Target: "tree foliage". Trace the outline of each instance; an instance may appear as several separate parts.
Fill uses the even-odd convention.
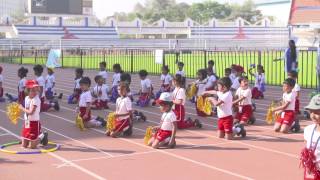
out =
[[[222,4],[215,1],[209,0],[199,3],[194,3],[190,5],[186,3],[178,3],[174,0],[146,0],[145,4],[136,3],[133,11],[128,13],[118,12],[113,15],[117,20],[124,21],[131,21],[135,19],[135,18],[139,18],[146,22],[151,23],[155,22],[163,18],[169,21],[184,21],[188,16],[192,19],[201,23],[207,22],[213,18],[221,20],[234,20],[239,17],[241,17],[246,20],[250,22],[254,22],[262,18],[261,12],[257,10],[252,0],[248,0],[241,5],[237,4]]]

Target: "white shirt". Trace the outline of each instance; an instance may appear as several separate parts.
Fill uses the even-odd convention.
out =
[[[87,107],[87,103],[91,103],[92,101],[92,96],[90,91],[86,91],[81,93],[79,103],[79,107]]]
[[[245,97],[245,99],[243,101],[239,102],[239,105],[251,105],[252,103],[252,96],[251,89],[249,88],[245,89],[245,90],[240,87],[240,88],[237,89],[236,94],[239,97],[237,98]]]
[[[80,89],[80,80],[83,78],[79,78],[75,80],[75,83],[74,88],[76,89]]]
[[[101,77],[105,80],[105,84],[107,82],[108,74],[106,71],[99,71],[98,75],[103,76]]]
[[[320,134],[317,130],[317,128],[314,132],[314,134],[312,140],[311,139],[312,134],[314,129],[316,125],[315,124],[311,124],[304,128],[304,140],[307,142],[306,147],[309,148],[312,143],[312,147],[310,148],[314,148],[314,145],[315,147],[317,141],[320,136]],[[316,149],[315,150],[316,161],[318,162],[318,167],[320,167],[320,163],[319,165],[320,159],[320,141],[317,145]]]
[[[172,122],[173,124],[176,120],[176,116],[173,111],[169,111],[171,112],[167,112],[163,113],[162,117],[161,118],[161,123],[160,121],[161,126],[160,129],[167,131],[172,131],[173,129],[173,127]]]
[[[107,94],[109,90],[108,86],[106,84],[102,84],[100,87],[100,85],[96,85],[93,89],[93,94],[99,98],[96,98],[104,101],[108,99],[108,94]]]
[[[45,90],[48,90],[49,88],[53,89],[53,85],[55,82],[55,77],[52,73],[52,75],[47,75],[46,77],[45,86]]]
[[[218,100],[223,102],[224,103],[217,107],[217,112],[218,118],[222,118],[227,117],[232,115],[232,107],[233,97],[231,92],[229,91],[225,93],[221,92],[217,92]]]
[[[40,77],[37,77],[36,81],[38,82],[39,86],[43,88],[42,94],[39,95],[41,98],[45,96],[44,89],[45,91],[45,80],[43,76],[38,76]]]
[[[24,78],[20,80],[18,84],[18,90],[19,92],[23,92],[25,89],[26,82],[26,78]]]
[[[121,73],[116,73],[113,75],[112,86],[112,87],[117,86],[118,86],[120,81]]]
[[[255,78],[255,87],[260,88],[262,83],[265,83],[265,77],[264,73],[260,74],[260,75],[257,73],[256,72],[254,76]]]
[[[148,89],[149,87],[150,89],[152,85],[150,79],[143,79],[145,80],[141,80],[141,92],[144,93],[148,93],[149,92]]]
[[[233,80],[232,84],[231,89],[233,89],[237,90],[240,86],[239,77],[237,77]]]
[[[214,84],[216,81],[217,80],[215,75],[212,75],[208,77],[208,80],[205,86],[205,88],[212,88]]]
[[[180,71],[179,70],[175,73],[181,75],[183,77],[185,77],[185,72],[183,71],[184,70]]]
[[[116,114],[126,114],[130,112],[128,111],[132,111],[132,103],[129,97],[119,97],[116,102]],[[122,120],[127,119],[131,116],[128,115],[127,116],[123,116],[118,118],[118,120]]]
[[[0,82],[3,82],[3,75],[0,74]]]
[[[197,80],[196,82],[197,92],[197,96],[199,96],[203,95],[204,92],[206,87],[207,79],[203,79],[205,80]]]
[[[172,79],[171,75],[167,74],[167,75],[162,74],[161,77],[161,82],[162,80],[164,85],[169,85],[172,80]]]
[[[293,91],[298,92],[301,90],[300,85],[296,83],[293,89]]]
[[[236,75],[233,73],[232,72],[229,76],[230,80],[231,78],[232,84],[235,79],[236,79]]]
[[[176,87],[173,92],[172,95],[173,99],[176,100],[182,100],[182,101],[181,105],[185,105],[186,97],[186,92],[184,88],[178,88]]]
[[[294,111],[295,109],[296,94],[297,93],[293,91],[290,93],[283,93],[283,100],[285,103],[290,102],[290,103],[286,109],[284,110],[289,110]]]
[[[28,97],[30,96],[26,96],[25,101],[25,108],[28,109],[32,107],[32,106],[36,106],[36,110],[35,111],[32,115],[27,115],[25,112],[24,117],[24,119],[29,121],[38,121],[40,120],[40,116],[39,113],[40,115],[41,102],[39,98],[39,96],[35,96],[35,97],[31,99],[31,98]]]

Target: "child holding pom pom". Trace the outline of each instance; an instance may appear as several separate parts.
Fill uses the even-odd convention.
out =
[[[105,127],[106,125],[106,123],[104,119],[100,117],[92,118],[91,115],[91,109],[92,97],[91,93],[89,89],[90,89],[91,82],[90,78],[86,77],[82,77],[79,83],[80,84],[81,92],[82,92],[79,99],[78,109],[79,111],[79,115],[82,119],[83,123],[86,128],[99,127]]]
[[[31,149],[35,149],[39,143],[39,142],[44,145],[47,145],[48,141],[48,134],[45,132],[41,134],[40,133],[41,129],[40,118],[40,114],[41,102],[39,96],[38,97],[39,87],[37,81],[33,80],[30,80],[26,81],[26,86],[29,95],[25,98],[25,103],[24,108],[21,104],[20,109],[25,113],[24,116],[24,124],[22,132],[22,145],[24,148],[28,148],[30,144]]]
[[[307,180],[316,180],[320,179],[320,170],[319,166],[320,158],[320,143],[319,145],[320,137],[320,95],[315,95],[311,100],[309,104],[305,109],[309,111],[310,113],[311,120],[313,121],[313,124],[306,127],[305,126],[304,133],[304,138],[306,142],[306,147],[302,150],[300,160],[301,158],[301,163],[305,170],[304,171],[304,179]]]
[[[277,132],[288,133],[295,119],[295,106],[296,96],[296,92],[292,91],[295,85],[295,80],[288,78],[283,83],[283,96],[281,106],[275,107],[272,111],[272,113],[275,113],[280,116],[278,116],[277,121],[274,126],[274,130]]]
[[[69,96],[68,101],[69,104],[75,104],[79,102],[80,94],[81,96],[82,91],[80,87],[80,82],[83,77],[83,74],[84,72],[82,68],[77,68],[75,71],[75,82],[73,92],[73,94]]]
[[[114,129],[110,131],[107,131],[106,134],[107,136],[118,137],[122,132],[124,136],[128,136],[132,135],[132,124],[131,120],[132,114],[132,102],[130,98],[128,97],[129,87],[127,83],[125,82],[121,82],[118,87],[118,94],[121,96],[117,99],[116,104],[116,109],[114,117],[115,115],[116,120]]]
[[[176,144],[175,138],[177,127],[176,117],[172,109],[173,106],[172,97],[170,93],[165,92],[161,94],[160,98],[156,101],[158,105],[159,103],[161,112],[163,113],[161,119],[160,126],[155,127],[152,129],[156,132],[153,136],[149,141],[147,145],[157,149],[160,147],[166,146],[170,148],[174,148]]]

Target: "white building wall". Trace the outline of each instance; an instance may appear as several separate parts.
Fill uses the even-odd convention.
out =
[[[25,11],[25,9],[27,1],[25,0],[0,0],[0,17],[3,18],[10,17],[16,14],[23,14]]]

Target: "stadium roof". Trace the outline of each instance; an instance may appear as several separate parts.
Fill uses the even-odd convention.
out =
[[[292,0],[290,16],[289,17],[289,24],[292,25],[309,25],[312,23],[320,24],[320,0]]]

